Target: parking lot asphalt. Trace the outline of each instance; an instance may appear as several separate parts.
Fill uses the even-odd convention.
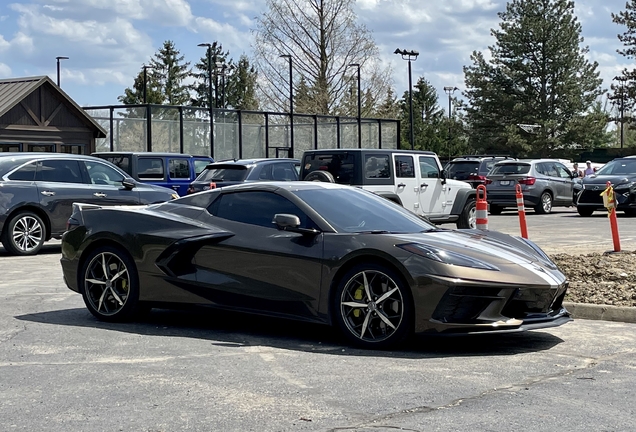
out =
[[[0,431],[301,431],[437,431],[582,430],[633,431],[633,389],[636,384],[636,324],[601,321],[577,320],[557,328],[520,334],[445,338],[418,338],[396,351],[365,351],[349,348],[331,328],[238,314],[204,311],[194,313],[156,310],[137,323],[109,324],[97,321],[86,310],[80,296],[64,287],[59,266],[60,242],[53,242],[35,257],[8,257],[0,247]],[[604,214],[582,219],[566,209],[549,216],[528,215],[530,237],[548,251],[573,247],[606,251],[613,243],[600,232],[610,227]],[[636,221],[621,217],[618,223],[626,246],[635,249]],[[491,228],[516,234],[515,216],[504,214],[490,218]]]

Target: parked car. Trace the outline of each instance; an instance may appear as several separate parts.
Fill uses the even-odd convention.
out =
[[[173,189],[181,196],[185,195],[190,184],[205,168],[209,164],[214,162],[213,158],[206,156],[195,156],[187,154],[173,153],[138,152],[97,152],[92,155],[107,160],[120,168],[137,181]]]
[[[583,190],[579,197],[577,204],[577,212],[582,216],[590,216],[595,210],[605,210],[601,193],[606,189],[606,185],[608,181],[612,183],[617,201],[617,209],[623,211],[629,216],[636,216],[636,156],[630,156],[615,159],[602,166],[594,175],[583,177],[582,182]]]
[[[500,214],[503,209],[509,207],[517,208],[516,197],[516,184],[521,185],[525,207],[533,208],[536,213],[543,214],[550,213],[555,206],[572,206],[574,198],[574,186],[573,175],[565,165],[557,160],[545,159],[537,159],[535,160],[507,160],[496,163],[488,175],[486,180],[487,196],[491,214]]]
[[[188,194],[245,182],[262,181],[295,181],[299,180],[300,161],[298,159],[282,158],[268,158],[266,159],[240,159],[216,162],[207,165],[205,169],[189,186],[187,192]]]
[[[60,238],[65,230],[74,202],[79,202],[106,205],[135,205],[164,202],[178,197],[175,192],[169,189],[137,182],[115,166],[101,159],[88,156],[52,153],[28,153],[0,153],[0,239],[6,251],[14,255],[32,255],[37,253],[45,242],[53,238]]]
[[[303,153],[300,178],[306,181],[316,181],[331,182],[360,187],[397,203],[409,210],[427,218],[434,224],[455,223],[458,228],[475,228],[476,224],[475,190],[466,182],[446,178],[440,160],[434,152],[390,149],[331,149],[309,150]]]
[[[558,326],[571,320],[562,303],[567,289],[567,279],[545,253],[531,241],[497,232],[441,230],[410,211],[361,188],[321,182],[252,182],[198,193],[167,203],[141,208],[107,207],[77,204],[69,221],[70,230],[63,237],[61,263],[65,282],[71,290],[82,294],[87,309],[101,321],[120,321],[133,318],[138,312],[155,306],[170,307],[180,304],[196,304],[338,326],[351,343],[367,348],[387,348],[416,332],[442,333],[507,332]]]
[[[468,182],[474,188],[480,185],[485,185],[486,177],[494,165],[498,162],[504,160],[515,160],[517,159],[505,156],[486,156],[470,155],[455,158],[445,165],[446,178],[464,181]]]

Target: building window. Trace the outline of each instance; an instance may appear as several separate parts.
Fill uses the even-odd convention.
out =
[[[61,152],[64,153],[75,154],[80,155],[84,154],[84,145],[61,145]]]
[[[0,152],[18,152],[22,151],[22,144],[20,143],[0,143]]]
[[[55,151],[54,144],[28,144],[27,149],[28,152],[53,152]]]

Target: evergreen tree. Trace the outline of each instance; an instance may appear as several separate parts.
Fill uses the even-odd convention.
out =
[[[118,96],[118,101],[126,105],[144,104],[144,75],[143,68],[135,78],[132,88],[126,88],[123,95]],[[160,83],[156,74],[153,73],[152,69],[148,69],[146,73],[146,101],[150,104],[162,104],[164,100],[164,97],[162,93]]]
[[[191,87],[194,94],[191,101],[192,106],[203,107],[210,108],[209,100],[210,96],[210,73],[209,62],[212,67],[212,90],[213,106],[216,108],[222,108],[221,103],[222,92],[219,66],[226,65],[227,68],[232,67],[231,60],[228,65],[229,51],[223,51],[222,45],[216,41],[211,44],[211,47],[207,48],[205,53],[194,66],[195,71],[192,75],[196,81]],[[208,50],[210,51],[208,56]]]
[[[231,107],[235,109],[248,110],[255,110],[259,109],[259,102],[256,95],[257,79],[257,73],[254,67],[250,65],[249,59],[245,55],[241,55],[236,66],[229,69],[230,74],[227,80],[226,88],[222,90],[227,93],[226,102],[226,107]]]
[[[397,119],[401,110],[394,92],[390,86],[381,104],[377,107],[376,114],[377,117],[383,119]]]
[[[413,114],[414,148],[420,150],[427,150],[439,153],[447,147],[446,135],[444,132],[446,125],[444,121],[444,111],[439,105],[437,92],[424,77],[420,77],[413,89]],[[400,102],[401,136],[402,148],[410,148],[410,126],[409,103],[409,94],[407,90]],[[443,151],[444,155],[448,151]]]
[[[189,88],[184,83],[185,79],[190,76],[189,62],[183,62],[184,58],[176,48],[172,41],[167,40],[154,56],[150,63],[153,68],[153,75],[157,77],[160,83],[161,89],[164,95],[164,102],[169,105],[186,105],[190,100]]]
[[[574,14],[574,2],[570,0],[510,0],[505,11],[498,14],[501,20],[499,28],[491,31],[497,42],[490,48],[492,60],[486,61],[482,53],[474,52],[472,57],[473,65],[465,67],[466,97],[468,101],[467,118],[470,124],[470,145],[479,151],[493,152],[520,155],[557,156],[566,149],[588,147],[601,140],[607,120],[592,108],[602,93],[597,62],[590,63],[586,58],[588,47],[582,47],[581,26]],[[518,124],[530,124],[540,126],[533,135],[518,128]]]
[[[613,22],[626,28],[623,33],[618,35],[618,39],[622,42],[624,48],[616,51],[621,55],[632,61],[636,56],[636,0],[630,0],[626,2],[625,10],[616,14],[612,13],[612,18]],[[615,78],[620,82],[612,86],[612,93],[611,98],[616,102],[620,102],[615,105],[618,107],[622,106],[623,110],[631,112],[636,104],[636,68],[622,70],[620,77]]]

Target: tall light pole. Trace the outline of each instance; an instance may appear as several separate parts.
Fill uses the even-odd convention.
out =
[[[361,122],[361,81],[360,68],[360,64],[356,63],[348,64],[348,67],[357,67],[357,112],[358,134],[358,147],[362,149],[362,140],[361,135],[362,131]]]
[[[289,157],[293,157],[294,147],[294,127],[293,104],[293,75],[292,56],[289,54],[280,55],[280,58],[287,58],[289,62],[289,101],[290,105],[289,109],[290,117],[290,144]]]
[[[209,88],[208,86],[209,93],[208,97],[210,124],[210,153],[211,157],[214,157],[214,115],[213,94],[212,71],[212,45],[209,43],[201,43],[197,45],[200,47],[206,47],[207,51],[207,61],[209,80]]]
[[[60,87],[60,74],[61,68],[60,61],[69,59],[69,57],[63,56],[58,56],[56,57],[57,65],[57,86]]]
[[[448,112],[449,123],[448,128],[448,135],[447,139],[448,143],[448,151],[449,161],[451,158],[451,130],[452,108],[452,94],[459,88],[455,87],[446,86],[448,87],[444,87],[444,91],[448,94],[448,105],[449,103]]]
[[[409,51],[402,49],[396,49],[394,53],[401,55],[402,59],[408,61],[409,92],[409,110],[410,132],[410,143],[411,149],[414,149],[414,136],[413,113],[412,86],[412,75],[411,62],[416,60],[420,52],[413,50]]]
[[[147,104],[147,69],[154,69],[154,67],[149,65],[144,65],[142,66],[143,70],[143,104]]]
[[[226,108],[226,79],[227,71],[235,69],[233,65],[228,66],[225,62],[218,62],[214,65],[216,70],[220,70],[221,78],[221,108]]]

